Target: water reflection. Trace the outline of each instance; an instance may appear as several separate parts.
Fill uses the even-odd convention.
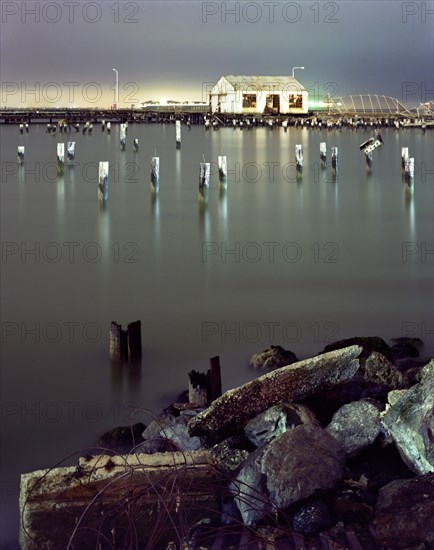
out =
[[[417,240],[416,235],[415,211],[414,194],[414,187],[404,183],[403,185],[404,197],[404,201],[406,217],[408,224],[410,232],[410,238],[413,242]]]
[[[210,218],[208,206],[208,201],[204,200],[199,194],[198,204],[199,214],[199,230],[201,236],[204,241],[210,241],[210,233],[211,235],[210,226]]]

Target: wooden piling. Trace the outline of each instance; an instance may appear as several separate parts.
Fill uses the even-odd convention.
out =
[[[25,147],[23,146],[18,146],[17,155],[19,164],[23,164],[24,160],[25,152]]]
[[[58,173],[62,175],[64,168],[65,157],[64,150],[64,143],[58,143],[57,146],[57,159]]]
[[[109,162],[105,161],[101,161],[99,164],[98,192],[99,201],[106,202],[108,198],[108,187],[109,183],[108,179],[109,171]]]
[[[321,142],[320,145],[320,157],[321,163],[323,168],[325,168],[327,164],[327,147],[325,142]]]
[[[296,144],[295,147],[295,153],[296,165],[297,171],[301,172],[303,169],[303,156],[302,145],[300,144]]]
[[[178,150],[181,146],[181,124],[180,120],[176,120],[175,124],[176,142],[176,147]]]
[[[335,173],[339,172],[338,171],[338,147],[332,147],[332,166]]]
[[[152,157],[151,162],[151,191],[152,191],[156,194],[158,193],[159,189],[159,157]]]
[[[74,161],[75,157],[75,142],[67,142],[67,160],[70,161]]]
[[[142,356],[141,330],[141,322],[142,321],[138,320],[127,325],[127,338],[128,342],[127,347],[127,356],[129,361],[135,362],[140,360]]]
[[[208,199],[209,189],[210,167],[210,163],[202,162],[204,163],[200,163],[199,191],[199,198],[205,201],[209,200]]]
[[[209,379],[207,374],[201,373],[193,370],[189,372],[189,380],[188,393],[189,403],[193,403],[205,407],[208,405],[209,399]]]
[[[219,356],[214,357],[210,358],[210,370],[208,371],[210,380],[210,393],[209,398],[211,402],[213,401],[222,395],[221,370]]]
[[[133,146],[134,152],[138,152],[139,148],[139,142],[138,138],[134,138],[133,142]]]

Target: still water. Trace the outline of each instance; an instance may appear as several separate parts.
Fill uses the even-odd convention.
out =
[[[251,354],[271,344],[281,344],[303,358],[318,352],[330,341],[356,335],[417,336],[426,341],[424,354],[433,354],[433,256],[428,253],[433,247],[433,133],[416,130],[382,130],[384,145],[375,151],[371,175],[358,145],[374,134],[370,131],[289,129],[220,130],[207,132],[203,127],[182,128],[182,149],[175,149],[175,125],[129,125],[126,151],[120,151],[118,125],[109,136],[96,125],[92,135],[72,134],[48,135],[43,125],[30,127],[29,134],[20,135],[17,127],[1,127],[2,350],[1,355],[2,506],[1,543],[15,545],[18,527],[18,486],[20,473],[54,465],[72,454],[95,444],[99,434],[117,425],[129,423],[135,407],[159,411],[187,388],[189,370],[207,370],[209,357],[220,355],[224,391],[255,376],[247,366]],[[142,323],[143,357],[141,371],[112,368],[107,354],[110,321],[126,324],[139,318]],[[219,189],[217,169],[213,164],[208,206],[198,204],[199,163],[204,160],[215,163],[219,154],[228,155],[228,189]],[[110,161],[109,203],[103,211],[97,203],[97,161]],[[71,140],[76,140],[75,166],[66,166],[62,177],[56,175],[56,145]],[[412,193],[401,180],[401,146],[408,146],[417,166]],[[150,159],[156,152],[160,159],[160,191],[157,201],[150,200]],[[304,168],[302,178],[295,177],[294,144],[303,144]],[[319,143],[326,141],[330,168],[320,170]],[[339,147],[339,174],[334,178],[330,160],[331,146]],[[25,145],[25,166],[16,167],[17,145]],[[133,421],[150,421],[145,411],[133,413]],[[139,152],[133,152],[133,138],[139,138]]]

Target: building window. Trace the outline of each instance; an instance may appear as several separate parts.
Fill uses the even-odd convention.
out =
[[[302,108],[302,95],[300,94],[289,94],[289,108]]]
[[[256,108],[256,94],[243,94],[243,108]]]

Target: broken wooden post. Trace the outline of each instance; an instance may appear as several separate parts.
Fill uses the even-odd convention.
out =
[[[369,169],[371,168],[372,162],[372,152],[377,148],[383,144],[382,136],[378,133],[376,137],[372,137],[362,143],[359,147],[365,154],[366,162]]]
[[[57,160],[58,174],[62,174],[64,169],[65,156],[64,151],[64,143],[58,143],[57,146]]]
[[[87,131],[89,129],[90,123],[88,120],[83,128],[82,132],[83,136]]]
[[[138,138],[134,138],[133,142],[133,146],[134,152],[138,152],[139,148],[139,142]]]
[[[18,146],[17,155],[19,164],[23,164],[24,160],[25,151],[25,147],[23,146]]]
[[[99,164],[98,190],[98,196],[100,201],[106,202],[108,198],[108,189],[109,181],[108,183],[109,167],[109,162],[105,161],[101,161]]]
[[[110,331],[110,341],[109,350],[110,360],[116,362],[121,362],[125,361],[134,362],[139,362],[142,356],[141,331],[141,321],[138,320],[129,324],[126,330],[123,330],[121,325],[115,322],[111,322]]]
[[[110,337],[109,350],[110,360],[116,362],[122,362],[122,326],[112,321],[110,328]]]
[[[93,124],[91,123],[90,122],[88,129],[88,134],[90,135],[92,132],[93,128]]]
[[[156,157],[152,157],[151,162],[151,191],[152,191],[156,194],[158,193],[159,189],[159,157],[154,156]]]
[[[189,403],[193,403],[205,407],[208,405],[209,381],[207,374],[201,373],[194,370],[189,372],[189,382],[188,393]]]
[[[110,134],[111,130],[111,122],[109,122],[111,121],[107,122],[106,129],[107,129],[107,133]]]
[[[208,200],[209,189],[210,167],[210,163],[202,162],[200,165],[199,191],[199,199],[206,201]]]
[[[142,321],[138,320],[127,325],[127,337],[128,341],[127,348],[127,357],[129,361],[134,362],[140,361],[142,354],[141,331],[141,322]]]
[[[320,145],[320,154],[321,166],[324,168],[326,168],[327,162],[327,155],[326,150],[327,152],[327,147],[325,142],[321,142]]]
[[[68,161],[74,161],[75,157],[75,142],[67,142],[67,157]]]
[[[210,358],[210,370],[208,371],[209,375],[210,383],[210,390],[209,401],[211,402],[213,401],[222,395],[221,370],[219,356],[214,357]]]
[[[282,127],[283,127],[285,132],[287,132],[288,128],[288,120],[284,120],[282,123]]]
[[[104,131],[105,129],[105,121],[106,120],[102,119],[101,124],[101,130]]]

